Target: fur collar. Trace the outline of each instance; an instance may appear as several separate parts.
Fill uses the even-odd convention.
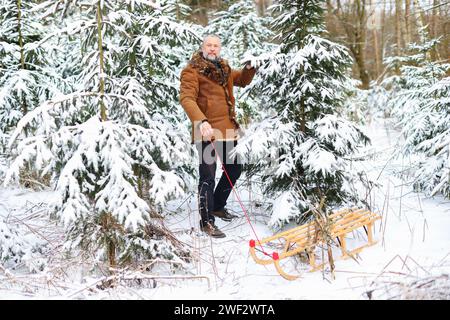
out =
[[[204,58],[200,49],[199,51],[195,52],[192,57],[189,63],[199,72],[203,75],[216,82],[220,85],[224,86],[227,84],[231,69],[228,64],[227,61],[221,58],[218,61],[221,67],[222,71],[212,62]]]

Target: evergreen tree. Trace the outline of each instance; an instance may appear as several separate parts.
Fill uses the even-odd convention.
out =
[[[322,14],[323,1],[290,1],[282,0],[271,8],[276,15],[273,25],[282,44],[274,52],[263,54],[251,62],[259,66],[259,77],[252,86],[262,97],[262,105],[272,111],[271,117],[266,119],[258,126],[252,128],[238,146],[236,151],[248,154],[248,175],[261,177],[267,193],[273,196],[279,196],[275,206],[270,224],[279,226],[292,220],[301,222],[309,218],[312,206],[317,208],[323,200],[328,208],[348,202],[354,204],[360,202],[353,186],[356,174],[352,173],[350,157],[368,138],[353,124],[335,115],[335,109],[342,105],[345,74],[351,60],[346,48],[320,37],[324,30]],[[284,210],[276,211],[280,203],[284,203]]]
[[[371,110],[368,106],[368,100],[370,96],[370,91],[357,88],[361,81],[352,79],[346,82],[345,87],[345,95],[344,102],[341,106],[337,106],[336,111],[338,115],[343,117],[355,123],[362,124],[366,124],[366,120],[368,120],[372,118]]]
[[[27,267],[29,271],[33,272],[42,271],[47,264],[47,260],[44,256],[45,251],[48,249],[48,242],[41,239],[35,235],[29,233],[29,227],[20,222],[13,223],[10,215],[6,216],[0,210],[0,264],[6,268],[16,269],[22,266]]]
[[[408,47],[408,55],[401,57],[395,57],[388,59],[389,65],[393,68],[398,65],[400,66],[400,74],[386,79],[385,84],[395,83],[395,90],[390,89],[392,97],[388,104],[405,140],[397,155],[400,156],[411,155],[410,174],[413,178],[413,185],[416,190],[423,191],[431,195],[440,194],[450,198],[450,110],[450,77],[446,76],[450,69],[450,64],[434,62],[429,59],[431,50],[437,45],[439,39],[433,39],[424,43],[412,44]]]
[[[67,23],[59,35],[62,43],[68,43],[66,50],[72,50],[75,42],[80,44],[81,64],[77,66],[76,85],[73,92],[55,96],[27,114],[19,123],[10,143],[17,144],[15,158],[7,175],[7,182],[17,180],[19,170],[24,163],[34,162],[36,167],[42,174],[51,173],[59,198],[53,207],[56,214],[64,223],[68,231],[66,246],[69,250],[78,247],[97,253],[99,259],[108,259],[110,265],[142,258],[163,257],[176,260],[185,254],[181,244],[168,235],[160,219],[155,219],[171,197],[183,195],[184,181],[192,170],[188,162],[191,158],[188,131],[179,129],[180,118],[174,112],[177,101],[176,69],[185,54],[179,46],[199,40],[190,28],[178,22],[163,10],[168,7],[155,7],[151,2],[133,1],[98,1],[82,3],[67,0],[59,3],[63,15],[70,17],[71,23]],[[44,9],[54,8],[54,2],[48,1],[40,5]],[[29,137],[23,137],[23,129],[28,127],[33,134]]]
[[[54,74],[49,67],[49,58],[52,53],[52,48],[45,43],[40,43],[45,35],[45,29],[39,18],[31,9],[37,5],[37,1],[5,0],[0,0],[0,131],[2,136],[7,135],[16,126],[18,121],[29,111],[35,108],[35,106],[49,98],[55,91],[59,91],[55,81],[50,81]],[[1,144],[0,151],[5,146]]]
[[[190,6],[186,5],[183,0],[163,0],[159,2],[161,7],[161,12],[164,12],[165,15],[170,17],[175,20],[180,22],[189,20],[189,16],[191,15],[193,10],[192,10]]]
[[[258,17],[256,13],[253,0],[241,0],[232,5],[225,11],[221,11],[214,13],[213,18],[205,29],[205,33],[210,34],[216,34],[220,36],[222,40],[222,45],[224,52],[229,58],[230,63],[237,65],[241,64],[241,60],[246,52],[250,52],[255,55],[264,53],[270,46],[268,42],[273,37],[273,33],[268,27],[271,19],[269,16],[265,17]]]
[[[13,266],[17,265],[21,260],[24,255],[24,247],[26,246],[23,239],[21,238],[16,230],[11,230],[11,228],[5,223],[4,219],[0,214],[0,263],[7,263]]]

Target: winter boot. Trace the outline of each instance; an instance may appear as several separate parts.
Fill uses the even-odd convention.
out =
[[[235,215],[228,212],[227,209],[223,208],[222,209],[215,211],[211,211],[211,214],[216,217],[220,218],[225,221],[229,222],[230,221],[234,218],[239,217]]]
[[[227,236],[214,224],[215,223],[209,222],[205,224],[200,221],[200,229],[212,237],[217,238],[223,238]]]

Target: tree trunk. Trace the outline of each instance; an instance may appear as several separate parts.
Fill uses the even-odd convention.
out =
[[[410,13],[411,1],[409,0],[405,0],[405,12],[404,17],[405,31],[405,35],[404,39],[405,43],[405,46],[409,45],[411,42],[411,36],[410,19]]]
[[[355,45],[357,49],[357,55],[354,57],[356,58],[360,73],[360,77],[362,84],[362,89],[369,89],[370,81],[369,75],[366,68],[365,59],[365,53],[366,35],[367,31],[366,27],[367,21],[366,8],[366,4],[365,0],[356,0],[356,12],[358,19],[358,24],[356,30],[357,35],[355,41]]]
[[[379,76],[380,72],[379,49],[378,38],[379,20],[379,14],[376,9],[376,6],[373,5],[373,0],[368,0],[368,8],[370,8],[368,13],[368,17],[367,30],[372,30],[373,54],[369,59],[374,59],[373,68],[372,66],[371,74],[373,74],[373,78],[377,78]]]
[[[440,20],[442,25],[441,34],[444,35],[441,43],[441,48],[443,48],[442,52],[442,56],[446,58],[446,62],[450,62],[450,59],[447,57],[450,57],[450,42],[449,44],[450,36],[450,21],[448,18],[450,14],[448,7],[447,7],[445,12],[444,9],[445,9],[443,5],[442,4],[439,8],[439,14]],[[450,77],[450,69],[447,73]]]
[[[427,30],[426,29],[426,23],[424,13],[418,1],[419,0],[413,0],[414,16],[415,14],[417,24],[418,26],[418,32],[420,37],[420,41],[423,45],[428,39],[429,35]],[[431,59],[431,52],[427,52],[426,54],[426,58],[429,62]]]
[[[107,121],[106,108],[104,101],[105,86],[104,73],[105,72],[104,65],[104,51],[102,37],[102,29],[103,23],[101,6],[100,5],[100,1],[98,1],[97,6],[97,23],[98,39],[99,61],[100,74],[99,85],[100,107],[100,111],[101,121]],[[106,239],[106,245],[107,255],[110,268],[114,268],[116,265],[116,246],[113,239]],[[107,235],[110,230],[114,228],[114,221],[110,213],[105,213],[103,217],[103,225],[104,231]]]
[[[300,101],[300,113],[301,111],[300,118],[301,132],[305,133],[306,131],[306,120],[305,103],[303,96]]]
[[[101,11],[100,0],[97,4],[97,15],[98,37],[99,60],[100,72],[100,77],[99,81],[100,85],[99,89],[100,101],[100,113],[102,122],[107,120],[106,112],[106,108],[104,102],[104,87],[105,83],[104,76],[104,54],[102,40],[102,23],[103,25],[102,17],[102,13]]]
[[[381,15],[380,30],[380,70],[383,66],[383,58],[385,55],[385,44],[386,40],[385,35],[386,25],[385,27],[386,15],[386,2],[384,2],[382,11]],[[384,70],[378,76],[377,80],[377,84],[379,84],[382,80],[384,74]]]
[[[114,268],[116,265],[116,246],[113,240],[108,238],[106,240],[106,252],[110,268]],[[103,230],[104,236],[104,237],[108,237],[111,230],[114,229],[114,221],[110,213],[103,213],[101,219],[101,225]]]
[[[402,39],[401,28],[401,0],[395,0],[395,11],[396,15],[395,22],[396,44],[396,55],[399,56],[401,55],[402,44],[401,39]]]
[[[109,241],[108,244],[108,249],[107,247],[108,253],[108,259],[110,268],[115,268],[116,264],[116,249],[115,244],[113,241]]]
[[[433,0],[433,5],[431,21],[430,25],[431,29],[430,31],[432,39],[433,38],[437,38],[439,35],[437,28],[438,6],[440,5],[440,1],[438,0]],[[437,46],[431,51],[433,61],[440,60],[440,54],[439,56],[438,46]]]
[[[413,0],[414,15],[416,19],[417,25],[421,43],[423,43],[427,41],[426,35],[424,32],[426,31],[425,27],[426,23],[423,11],[418,1],[419,0]]]
[[[365,59],[364,48],[361,48],[361,45],[359,49],[358,47],[358,51],[355,51],[354,54],[357,65],[360,72],[360,79],[362,83],[361,89],[369,89],[370,83],[370,78],[367,71],[365,63]]]
[[[376,76],[377,79],[380,74],[381,74],[381,68],[380,51],[378,41],[378,31],[375,27],[373,30],[373,38],[374,44],[375,58]]]
[[[327,2],[327,10],[336,17],[342,27],[345,31],[347,39],[346,38],[347,45],[354,57],[363,89],[368,89],[370,84],[370,78],[366,68],[365,57],[365,47],[367,30],[366,0],[355,0],[357,1],[347,3],[348,11],[346,13],[339,0],[337,2],[337,6],[334,10],[333,3],[329,0]]]
[[[257,10],[258,15],[260,16],[264,16],[266,13],[267,8],[271,5],[272,1],[270,0],[256,0]]]
[[[22,15],[21,17],[22,12],[21,8],[22,4],[22,0],[17,0],[17,5],[18,13],[17,17],[18,21],[18,39],[20,50],[20,66],[22,70],[26,69],[25,62],[24,48],[24,44],[22,30]],[[21,100],[21,107],[23,115],[26,115],[28,112],[28,108],[24,98],[20,98]],[[25,136],[27,133],[25,129],[25,131]]]

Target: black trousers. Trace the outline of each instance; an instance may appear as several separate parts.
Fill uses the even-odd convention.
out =
[[[199,199],[199,208],[202,224],[209,222],[214,223],[214,216],[210,215],[211,211],[217,211],[223,209],[232,190],[230,183],[225,173],[222,170],[222,175],[216,187],[215,186],[215,177],[217,165],[221,165],[220,160],[224,161],[224,166],[233,185],[241,175],[242,167],[238,157],[231,159],[229,153],[236,145],[238,141],[213,141],[214,148],[209,141],[196,142],[197,150],[199,154],[199,183],[198,187]],[[219,153],[220,161],[216,156],[215,149]]]

